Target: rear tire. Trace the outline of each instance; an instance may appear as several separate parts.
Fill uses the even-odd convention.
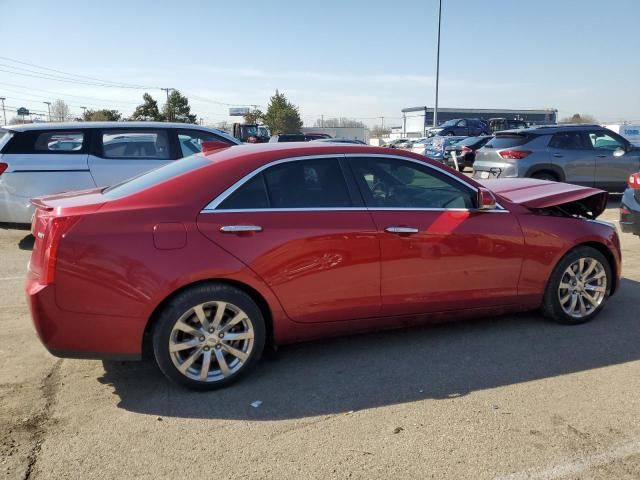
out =
[[[531,174],[531,178],[542,180],[551,181],[555,181],[555,182],[559,181],[559,179],[557,175],[553,173],[544,171],[542,172],[537,172],[532,175]]]
[[[189,288],[175,295],[161,312],[153,332],[153,350],[156,361],[161,371],[172,381],[192,389],[201,390],[212,390],[225,387],[237,381],[255,367],[260,358],[265,344],[266,334],[264,318],[257,304],[243,291],[227,285],[211,283]]]
[[[611,291],[612,271],[610,263],[602,253],[592,247],[582,246],[575,248],[566,254],[558,263],[552,273],[545,290],[542,311],[546,317],[558,323],[569,325],[574,325],[587,322],[594,318],[605,306]]]

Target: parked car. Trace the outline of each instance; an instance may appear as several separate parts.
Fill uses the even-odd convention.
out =
[[[411,142],[411,139],[405,138],[401,138],[403,139],[396,139],[392,140],[384,145],[384,147],[391,148],[401,148],[407,144],[409,142]]]
[[[621,136],[607,129],[597,125],[555,125],[500,132],[477,152],[474,164],[474,177],[479,179],[490,178],[528,177],[547,180],[567,182],[580,185],[593,186],[616,192],[620,192],[624,190],[628,176],[640,170],[640,148],[635,147]]]
[[[29,124],[0,127],[0,222],[19,223],[30,223],[34,208],[29,201],[33,197],[73,190],[91,189],[111,185],[172,161],[201,151],[203,142],[221,142],[222,146],[240,144],[238,140],[223,131],[188,124],[155,122],[76,122],[72,123]]]
[[[477,137],[468,137],[448,147],[448,165],[453,168],[457,167],[460,172],[464,171],[465,167],[472,167],[475,160],[475,155],[476,151],[486,144],[493,136],[479,136]]]
[[[622,231],[634,234],[640,236],[640,173],[635,173],[630,175],[628,181],[628,187],[623,194],[623,195],[620,207],[620,226]]]
[[[518,129],[523,128],[527,128],[527,123],[522,120],[511,119],[501,118],[492,118],[487,121],[489,127],[490,133],[494,133],[497,131]]]
[[[421,154],[432,160],[436,161],[447,165],[451,151],[450,149],[455,145],[467,137],[457,136],[437,137],[432,137],[426,140],[418,146],[414,145],[412,151],[415,153]]]
[[[614,225],[592,220],[606,208],[607,193],[596,189],[528,179],[479,182],[411,152],[356,145],[309,143],[277,146],[261,144],[223,149],[209,155],[193,155],[112,187],[34,199],[37,210],[32,227],[35,239],[25,289],[38,336],[51,353],[63,357],[137,359],[148,345],[160,369],[172,380],[196,389],[213,389],[233,383],[257,364],[264,347],[359,331],[398,327],[425,322],[539,309],[556,322],[576,325],[596,317],[620,283],[620,243]]]
[[[489,125],[483,120],[475,118],[464,118],[462,119],[453,119],[445,122],[438,127],[430,128],[427,133],[428,136],[469,136],[488,135],[490,131]]]
[[[322,139],[328,139],[333,138],[329,135],[324,133],[291,133],[287,134],[274,135],[270,137],[269,142],[271,143],[294,142],[305,142]]]
[[[338,143],[353,144],[366,145],[366,143],[360,140],[351,138],[335,137],[333,138],[325,138],[314,140],[312,140],[313,142]]]

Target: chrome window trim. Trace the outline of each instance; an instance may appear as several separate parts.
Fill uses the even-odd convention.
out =
[[[217,209],[217,207],[239,188],[254,177],[271,167],[291,162],[305,160],[351,158],[359,157],[370,158],[386,158],[406,161],[430,168],[445,175],[477,193],[478,188],[458,178],[445,170],[418,160],[397,155],[379,154],[340,154],[328,154],[293,157],[274,161],[264,165],[248,173],[225,190],[202,209],[200,213],[229,213],[252,212],[285,212],[340,211],[477,211],[477,209],[455,208],[413,208],[391,207],[335,207],[313,208],[276,208],[254,209]],[[486,210],[485,213],[510,213],[496,201],[496,208],[492,210]]]

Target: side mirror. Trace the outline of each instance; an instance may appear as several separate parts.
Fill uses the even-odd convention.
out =
[[[619,147],[614,150],[613,155],[615,157],[619,157],[623,156],[626,152],[626,150],[621,147]]]
[[[224,142],[218,141],[202,141],[201,145],[202,149],[202,154],[205,155],[221,149],[230,147],[230,145]]]
[[[490,190],[483,188],[478,189],[477,202],[477,210],[491,210],[496,208],[496,198]]]

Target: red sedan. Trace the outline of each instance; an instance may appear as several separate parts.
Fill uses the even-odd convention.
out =
[[[109,188],[44,197],[33,201],[38,207],[32,226],[35,242],[25,289],[39,338],[54,356],[86,358],[139,358],[149,345],[160,368],[170,378],[191,388],[210,389],[225,386],[241,377],[259,361],[263,348],[320,337],[445,320],[537,309],[553,320],[573,325],[596,317],[619,284],[621,253],[615,227],[593,219],[605,209],[607,194],[597,189],[530,179],[488,181],[482,184],[410,152],[354,145],[322,144],[272,144],[235,146],[209,154],[189,157]]]

